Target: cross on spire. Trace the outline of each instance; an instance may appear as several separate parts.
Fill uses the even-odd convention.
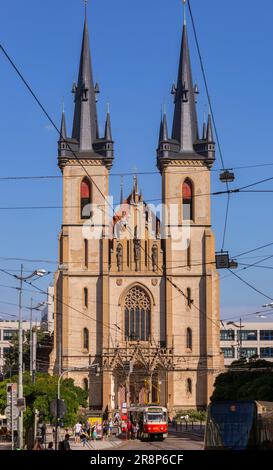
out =
[[[85,21],[87,18],[87,12],[88,0],[84,0],[85,15]]]
[[[185,27],[186,25],[186,4],[187,0],[182,0],[183,2],[183,10],[184,22],[183,20]]]

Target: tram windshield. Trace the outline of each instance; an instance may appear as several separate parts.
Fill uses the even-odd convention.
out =
[[[146,413],[146,421],[149,422],[156,422],[154,423],[166,422],[166,413],[148,413],[150,412]]]

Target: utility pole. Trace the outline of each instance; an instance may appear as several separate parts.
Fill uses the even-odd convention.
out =
[[[22,319],[22,293],[23,271],[23,265],[21,264],[20,276],[19,301],[19,330],[18,334],[19,338],[19,347],[18,376],[18,399],[23,399],[23,342]],[[18,440],[19,448],[22,449],[23,447],[23,410],[21,410],[18,420]]]
[[[30,375],[33,382],[33,334],[32,327],[33,309],[33,300],[31,297],[30,310]]]
[[[18,335],[19,343],[18,366],[18,400],[22,402],[23,400],[23,340],[22,317],[22,305],[23,285],[23,281],[30,279],[35,276],[41,277],[46,274],[46,270],[35,270],[30,276],[23,277],[23,266],[21,263],[20,276],[13,276],[19,280],[20,284],[19,291],[19,328]],[[20,449],[23,449],[24,440],[23,437],[23,409],[21,409],[20,414],[18,420],[18,444]]]
[[[37,348],[37,332],[35,331],[33,332],[32,357],[32,383],[35,383],[36,375],[36,366]]]

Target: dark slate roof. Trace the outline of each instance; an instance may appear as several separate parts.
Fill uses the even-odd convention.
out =
[[[88,151],[93,150],[93,144],[95,140],[99,138],[98,125],[98,121],[96,105],[96,95],[94,90],[94,86],[92,68],[87,21],[85,18],[81,54],[77,86],[75,90],[75,106],[73,126],[72,137],[78,141],[80,146],[79,151]]]
[[[172,138],[180,143],[180,151],[193,151],[193,145],[198,139],[198,131],[194,89],[193,84],[189,49],[186,26],[184,23],[179,66],[177,83],[175,95],[175,106],[173,123]]]

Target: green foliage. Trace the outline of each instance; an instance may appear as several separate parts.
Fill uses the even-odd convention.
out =
[[[39,410],[41,419],[46,422],[52,422],[54,419],[50,412],[50,402],[56,398],[57,390],[58,377],[39,373],[36,378],[36,384],[31,383],[31,378],[29,374],[25,372],[24,377],[24,395],[26,399],[27,410],[24,414],[24,424],[26,429],[29,429],[33,424],[35,409]],[[64,425],[68,427],[73,426],[76,422],[79,408],[87,406],[87,392],[80,388],[74,385],[73,379],[66,379],[61,382],[61,397],[65,402],[67,408],[67,412],[63,420]],[[17,377],[13,377],[1,383],[0,384],[0,413],[3,412],[6,406],[6,386],[8,382],[17,382]]]
[[[232,364],[232,369],[220,375],[216,378],[214,391],[211,400],[250,400],[273,401],[273,363],[263,360],[253,360],[248,362],[237,361]],[[240,367],[240,370],[235,370]]]
[[[203,410],[190,410],[184,411],[178,411],[175,417],[175,419],[179,421],[181,418],[182,417],[189,416],[189,421],[200,422],[202,422],[206,420],[206,412]]]

